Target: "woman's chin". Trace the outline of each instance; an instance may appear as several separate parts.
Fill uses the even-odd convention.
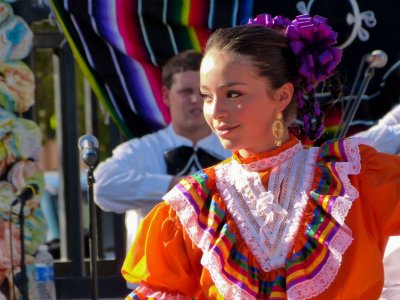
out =
[[[229,150],[234,151],[232,150],[237,150],[237,145],[233,142],[230,140],[225,139],[221,138],[219,138],[220,141],[222,146],[226,149]]]

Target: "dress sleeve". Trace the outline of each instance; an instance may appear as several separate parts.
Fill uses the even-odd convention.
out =
[[[124,277],[128,282],[140,285],[137,289],[131,293],[140,299],[150,297],[154,297],[159,298],[163,296],[167,299],[189,299],[196,296],[200,288],[199,284],[201,272],[200,258],[201,254],[200,250],[194,245],[183,229],[176,214],[173,210],[165,201],[156,206],[144,220],[140,226],[136,239],[131,248],[123,264],[122,273]]]
[[[360,197],[361,201],[365,202],[371,213],[381,233],[385,236],[400,234],[400,156],[392,155],[378,152],[374,149],[367,146],[360,146],[361,162],[362,163],[360,177]]]

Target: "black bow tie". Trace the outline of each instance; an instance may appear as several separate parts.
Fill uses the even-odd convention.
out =
[[[167,165],[167,170],[168,174],[180,176],[187,175],[194,171],[214,165],[220,162],[220,159],[208,153],[204,150],[200,148],[196,149],[192,147],[186,146],[181,146],[174,149],[168,151],[164,153],[164,158]]]

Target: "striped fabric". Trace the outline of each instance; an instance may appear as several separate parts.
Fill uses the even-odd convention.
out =
[[[251,16],[253,9],[253,1],[245,0],[213,0],[209,1],[183,0],[164,1],[156,0],[50,0],[51,6],[70,44],[79,64],[88,78],[97,96],[103,103],[113,119],[128,137],[141,135],[161,128],[170,122],[170,117],[161,95],[161,67],[170,57],[186,49],[195,49],[200,53],[211,31],[216,28],[231,26],[247,21]]]
[[[203,251],[202,264],[210,273],[216,286],[223,297],[228,298],[232,295],[245,299],[307,299],[320,294],[335,277],[340,265],[341,257],[352,241],[351,232],[344,223],[344,219],[358,195],[347,176],[360,173],[360,157],[356,148],[362,141],[352,139],[326,143],[321,148],[316,162],[314,181],[312,185],[308,202],[298,230],[304,234],[298,234],[295,247],[286,258],[285,266],[267,272],[262,270],[248,246],[244,246],[243,239],[239,233],[239,226],[228,212],[226,201],[221,199],[226,193],[216,188],[216,177],[215,168],[206,169],[184,179],[169,193],[164,198],[177,213],[183,226],[194,243]],[[223,164],[229,163],[228,159]]]

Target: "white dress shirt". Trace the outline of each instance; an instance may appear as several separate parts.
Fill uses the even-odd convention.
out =
[[[126,212],[127,246],[129,248],[136,233],[138,225],[143,218],[161,199],[168,190],[171,180],[173,176],[167,174],[167,168],[164,158],[164,152],[175,148],[179,146],[193,146],[192,141],[184,137],[177,135],[174,131],[172,125],[169,126],[154,133],[146,135],[140,138],[135,138],[121,144],[114,149],[112,157],[99,164],[94,173],[96,182],[94,186],[95,201],[99,207],[106,211],[110,211],[118,213],[122,213]],[[230,156],[231,152],[223,148],[218,139],[214,134],[210,135],[197,142],[196,146],[204,149],[222,160]]]
[[[374,146],[378,151],[392,154],[396,154],[400,153],[400,105],[397,105],[382,118],[378,123],[367,130],[354,135],[372,140]]]

